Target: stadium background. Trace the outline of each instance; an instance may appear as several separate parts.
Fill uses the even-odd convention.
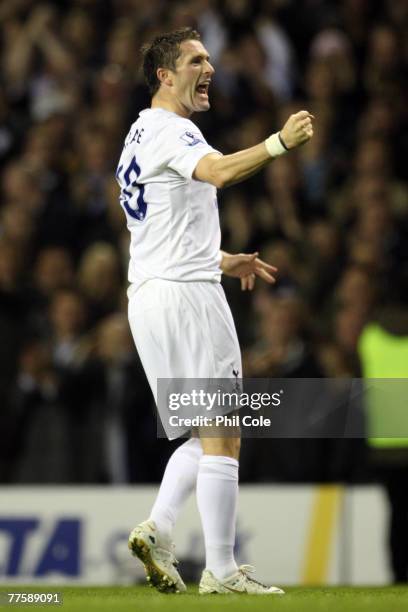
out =
[[[217,69],[211,88],[211,111],[194,117],[210,144],[226,153],[253,145],[281,126],[289,113],[304,107],[316,116],[315,136],[308,146],[275,161],[267,170],[241,185],[219,192],[224,249],[233,252],[260,251],[262,258],[279,267],[278,284],[270,289],[259,282],[253,294],[241,293],[238,281],[224,281],[243,349],[245,375],[256,377],[355,377],[361,374],[358,347],[361,332],[384,304],[403,305],[408,289],[407,241],[408,221],[408,188],[404,179],[408,145],[406,96],[408,12],[405,0],[346,0],[339,2],[324,0],[195,0],[179,2],[156,0],[77,0],[52,2],[0,1],[1,60],[0,69],[0,154],[1,158],[0,247],[0,481],[4,484],[113,484],[158,482],[174,443],[156,439],[156,425],[151,394],[130,338],[126,316],[128,236],[114,175],[123,140],[132,121],[150,101],[139,70],[139,47],[157,32],[187,25],[197,27]],[[247,440],[241,457],[242,482],[325,483],[367,483],[377,479],[363,440]]]

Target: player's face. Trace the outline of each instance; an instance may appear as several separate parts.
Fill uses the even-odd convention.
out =
[[[208,53],[200,41],[194,40],[189,40],[181,43],[180,46],[181,53],[176,63],[176,70],[172,73],[173,77],[173,94],[188,116],[194,112],[207,111],[210,107],[208,92],[211,78],[214,73],[214,67],[210,64]]]

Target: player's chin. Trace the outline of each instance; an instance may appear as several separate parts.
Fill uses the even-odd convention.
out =
[[[199,101],[196,105],[195,112],[202,112],[206,111],[210,109],[210,103],[208,99],[205,101]]]
[[[205,95],[199,94],[195,96],[194,101],[194,111],[197,112],[201,112],[206,111],[210,109],[210,104],[208,95]]]

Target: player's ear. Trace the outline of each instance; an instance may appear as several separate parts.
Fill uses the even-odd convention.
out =
[[[173,83],[171,76],[171,71],[165,68],[158,68],[157,71],[157,77],[160,83],[163,83],[167,85],[167,86],[171,86]]]

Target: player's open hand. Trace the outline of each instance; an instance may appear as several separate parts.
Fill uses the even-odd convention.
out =
[[[315,117],[307,111],[303,110],[291,115],[280,132],[280,136],[287,149],[292,149],[305,143],[313,137],[313,121]]]
[[[253,289],[255,285],[255,281],[257,276],[261,278],[266,282],[270,284],[275,283],[276,278],[272,275],[277,272],[277,268],[269,264],[258,258],[259,253],[247,254],[230,254],[222,251],[222,259],[220,267],[225,275],[241,279],[241,289],[244,291]]]

